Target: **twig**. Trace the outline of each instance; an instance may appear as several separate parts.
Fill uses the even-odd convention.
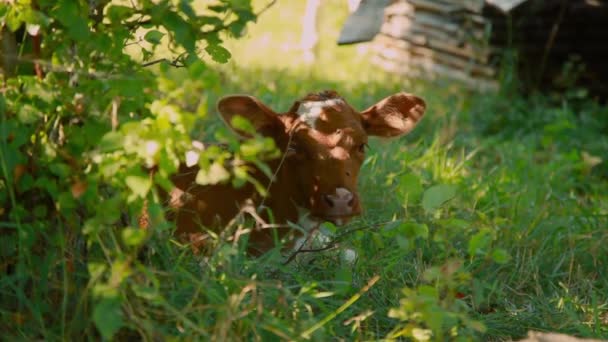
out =
[[[272,0],[266,4],[260,11],[255,14],[256,16],[256,17],[262,14],[272,7],[277,1],[278,0]]]
[[[142,64],[142,67],[146,67],[150,66],[163,62],[169,62],[169,60],[165,58],[160,58],[162,59],[153,60],[155,61],[147,62]]]
[[[133,45],[138,45],[143,42],[144,42],[144,39],[143,38],[139,38],[138,40],[127,43],[124,44],[125,47]]]
[[[163,58],[148,62],[142,64],[142,67],[146,67],[154,65],[162,62],[166,62],[171,66],[178,68],[181,68],[186,66],[184,63],[180,62],[180,61],[187,52],[183,52],[171,61],[166,58]]]
[[[11,61],[15,61],[35,64],[36,63],[43,67],[47,70],[53,72],[69,73],[70,74],[89,77],[97,79],[116,79],[120,80],[129,79],[137,79],[139,80],[144,78],[129,76],[125,76],[121,74],[114,74],[106,72],[92,71],[86,71],[73,67],[59,65],[55,65],[52,63],[46,60],[36,58],[20,57],[13,55],[5,55],[4,58]]]
[[[288,154],[289,148],[290,145],[293,137],[293,131],[295,130],[291,129],[288,138],[288,140],[285,151],[282,156],[278,166],[271,178],[266,189],[266,196],[263,197],[261,202],[258,208],[260,208],[264,207],[265,202],[268,195],[270,191],[270,189],[272,185],[276,179],[280,170],[284,163]],[[299,122],[297,122],[294,127],[295,129],[299,124]]]
[[[231,23],[218,26],[208,31],[203,31],[202,33],[203,35],[207,35],[215,33],[217,33],[228,28],[233,24],[237,21],[235,21],[231,22]],[[263,7],[259,12],[255,13],[255,17],[258,17],[272,7],[277,1],[278,0],[272,0]]]
[[[340,234],[335,237],[323,247],[311,249],[304,249],[302,248],[308,240],[309,236],[299,249],[293,252],[283,263],[283,265],[286,265],[292,261],[298,254],[303,253],[322,252],[333,248],[347,236],[356,232],[359,231],[374,229],[382,225],[385,225],[391,221],[383,222],[370,225],[367,225],[350,229]]]

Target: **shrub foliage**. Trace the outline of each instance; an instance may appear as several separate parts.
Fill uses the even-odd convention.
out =
[[[2,325],[39,331],[46,337],[68,336],[92,331],[91,320],[100,335],[109,338],[126,324],[124,316],[131,297],[154,300],[154,292],[158,284],[150,270],[140,265],[136,257],[148,240],[163,233],[170,225],[166,223],[153,185],[169,187],[168,175],[174,172],[186,151],[192,148],[189,133],[196,120],[207,113],[206,93],[192,94],[191,108],[181,108],[172,103],[169,82],[149,69],[160,65],[160,74],[170,66],[186,68],[193,78],[205,78],[207,87],[217,87],[218,78],[208,77],[205,59],[225,63],[231,55],[222,45],[223,36],[239,36],[247,23],[256,19],[249,0],[221,0],[197,9],[188,0],[130,1],[19,0],[0,3],[0,26],[3,34],[4,82],[0,106],[2,117],[0,123],[0,212],[2,293]],[[199,162],[208,169],[210,164],[226,157],[227,151],[212,150],[200,154]],[[137,220],[146,202],[153,229],[139,230]],[[247,179],[247,172],[241,172],[241,182]],[[223,180],[210,175],[211,181]]]

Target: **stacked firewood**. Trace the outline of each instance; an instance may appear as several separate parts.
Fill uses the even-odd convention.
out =
[[[373,42],[378,52],[373,60],[387,70],[412,76],[423,76],[428,78],[445,77],[461,81],[475,88],[492,89],[497,87],[496,77],[497,71],[492,62],[492,49],[489,43],[490,22],[481,15],[483,0],[456,0],[448,1],[426,0],[403,0],[394,2],[385,9],[385,18],[380,32]]]
[[[416,77],[456,79],[476,89],[495,89],[498,85],[498,80],[506,51],[512,51],[519,57],[513,62],[524,86],[537,87],[573,86],[563,82],[576,77],[578,86],[584,86],[593,92],[605,96],[608,92],[608,30],[608,0],[394,0],[385,10],[383,23],[379,33],[373,41],[375,54],[373,61],[387,70]],[[576,75],[567,69],[570,59],[583,65]]]

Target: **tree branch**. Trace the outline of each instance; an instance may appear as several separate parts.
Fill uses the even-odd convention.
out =
[[[182,68],[186,66],[181,60],[183,57],[187,52],[183,52],[174,59],[171,62],[169,59],[165,58],[158,59],[150,62],[143,63],[141,67],[146,67],[154,65],[159,63],[166,62],[171,66],[178,68]]]
[[[233,22],[216,27],[214,29],[207,31],[203,31],[202,33],[203,35],[207,35],[219,32],[228,28],[237,21],[233,21]],[[264,6],[261,10],[254,14],[257,18],[258,17],[265,12],[271,8],[277,1],[278,0],[272,0]]]

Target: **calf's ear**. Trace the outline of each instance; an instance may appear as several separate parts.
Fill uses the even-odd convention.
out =
[[[402,135],[410,132],[423,117],[426,107],[425,101],[418,97],[407,93],[398,93],[382,100],[361,113],[363,125],[368,135],[387,137],[392,137]]]
[[[282,122],[278,118],[275,112],[260,101],[254,97],[246,95],[231,95],[222,98],[218,101],[217,108],[226,124],[239,134],[246,137],[251,137],[250,133],[242,130],[241,128],[235,126],[233,120],[235,116],[240,116],[246,119],[252,124],[254,129],[259,133],[263,135],[270,136],[274,135],[282,126]]]

